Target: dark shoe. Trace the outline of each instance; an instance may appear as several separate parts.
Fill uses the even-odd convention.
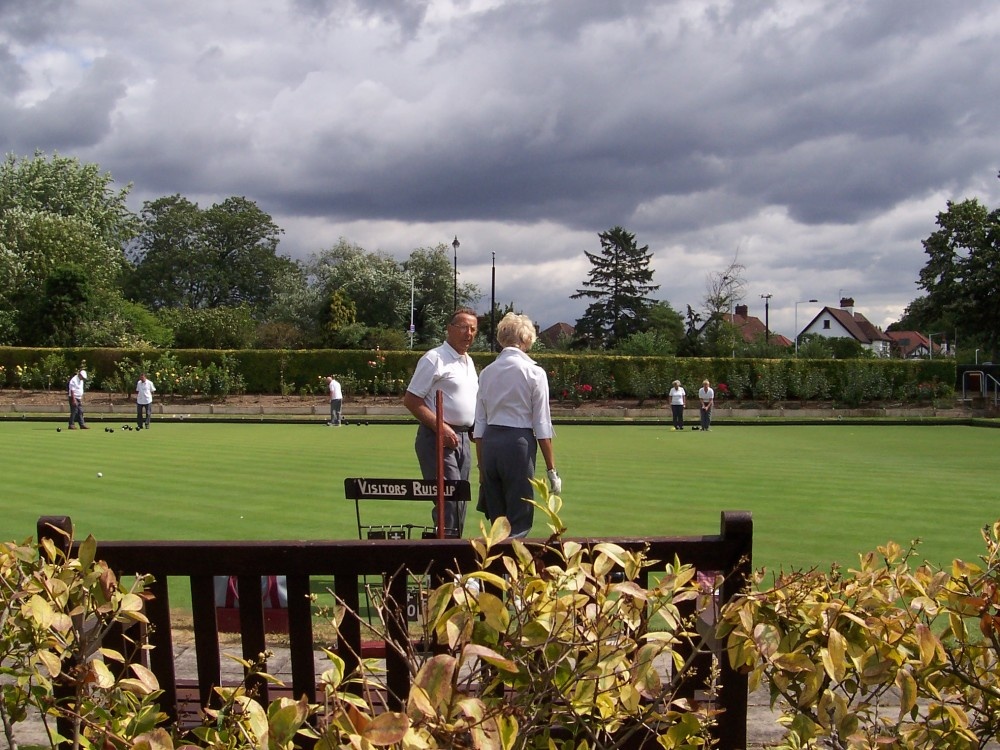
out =
[[[85,430],[90,429],[89,426],[85,425],[84,425],[79,428]]]
[[[71,425],[66,429],[72,430],[76,429],[76,427],[72,425]]]

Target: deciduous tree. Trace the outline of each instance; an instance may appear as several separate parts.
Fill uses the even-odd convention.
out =
[[[37,152],[30,159],[8,155],[0,165],[0,335],[6,343],[41,344],[34,336],[54,334],[25,313],[36,311],[47,281],[56,269],[71,263],[83,273],[87,289],[94,295],[117,296],[121,273],[125,262],[123,246],[135,233],[138,221],[126,204],[129,187],[115,189],[113,178],[94,164],[84,164],[75,159]],[[73,344],[91,344],[83,337],[85,330],[77,326],[72,333]],[[100,316],[102,309],[93,309],[90,314]]]
[[[948,202],[947,210],[937,215],[938,229],[922,242],[928,259],[920,274],[918,285],[927,292],[927,302],[923,312],[932,319],[951,322],[966,335],[979,339],[995,359],[1000,353],[1000,281],[1000,209],[990,210],[976,199],[969,199],[958,203]]]
[[[276,254],[282,230],[254,202],[242,197],[231,197],[204,210],[179,194],[145,203],[142,212],[142,230],[129,252],[134,266],[127,285],[130,296],[154,309],[177,307],[206,308],[247,306],[254,315],[262,316],[274,299],[278,288],[287,275],[295,272],[295,261]]]

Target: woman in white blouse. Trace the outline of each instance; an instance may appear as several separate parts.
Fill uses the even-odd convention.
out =
[[[473,435],[480,471],[480,508],[491,522],[504,515],[510,524],[512,537],[525,537],[531,530],[534,507],[524,499],[533,499],[533,492],[530,480],[534,477],[537,449],[541,449],[552,493],[561,493],[561,480],[556,470],[552,445],[554,434],[550,412],[547,374],[527,354],[537,338],[534,324],[528,316],[509,313],[499,322],[496,333],[497,341],[503,348],[496,360],[481,371]]]

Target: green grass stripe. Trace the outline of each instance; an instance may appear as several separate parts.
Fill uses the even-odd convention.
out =
[[[875,426],[844,423],[821,426],[718,427],[708,433],[655,426],[559,426],[555,443],[557,464],[564,481],[564,519],[572,536],[697,535],[715,533],[723,510],[751,510],[755,519],[755,565],[769,568],[827,566],[834,560],[852,566],[860,553],[892,539],[902,544],[922,537],[920,556],[942,566],[955,557],[976,558],[982,550],[979,528],[1000,516],[998,503],[1000,431],[962,426]],[[283,539],[354,538],[357,534],[353,503],[343,498],[343,479],[348,476],[415,477],[418,472],[413,450],[414,427],[407,425],[345,426],[335,430],[321,425],[227,424],[159,421],[148,431],[106,433],[99,423],[87,432],[57,432],[55,423],[0,422],[0,447],[4,460],[1,534],[6,540],[31,537],[39,514],[72,515],[79,533],[106,539]],[[364,522],[430,524],[429,504],[389,502],[365,504]],[[470,508],[466,536],[475,534],[481,514]],[[535,537],[545,535],[544,525],[536,515]]]

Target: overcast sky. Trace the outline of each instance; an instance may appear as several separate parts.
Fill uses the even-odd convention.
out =
[[[892,323],[919,291],[914,282],[925,260],[921,244],[948,201],[976,196],[992,208],[1000,206],[1000,8],[996,0],[660,0],[0,0],[0,148],[23,157],[41,149],[98,163],[120,183],[133,183],[131,206],[177,192],[206,206],[235,194],[253,199],[285,230],[280,251],[301,259],[341,239],[403,259],[414,249],[459,240],[459,279],[482,287],[481,311],[489,309],[491,261],[495,253],[497,302],[511,302],[544,326],[581,317],[587,301],[570,299],[590,270],[583,251],[599,252],[598,233],[620,224],[651,250],[657,294],[679,310],[702,306],[708,273],[722,271],[735,256],[745,265],[749,311],[764,319],[764,294],[770,294],[770,327],[792,337],[795,301],[818,299],[798,306],[799,329],[824,305],[848,295],[877,326]]]

